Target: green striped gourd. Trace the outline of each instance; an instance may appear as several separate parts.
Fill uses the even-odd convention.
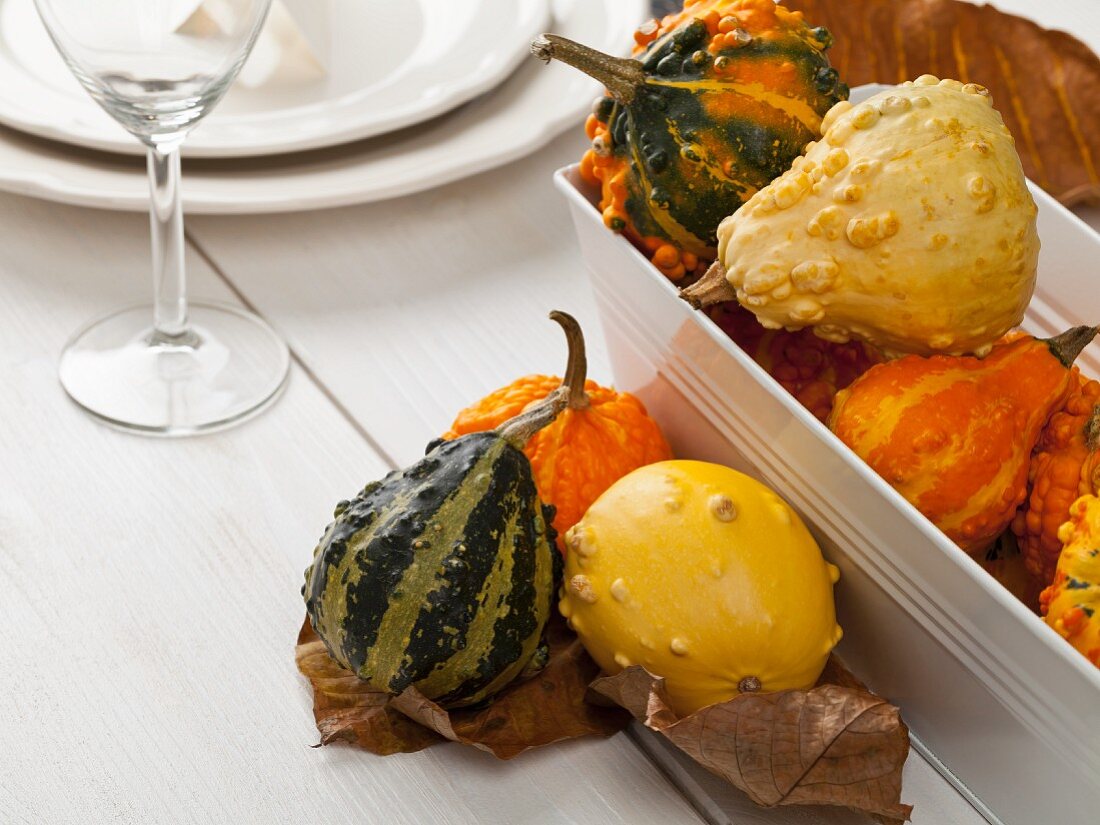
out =
[[[567,332],[571,365],[560,389],[496,430],[430,444],[425,458],[366,486],[353,500],[340,503],[316,550],[303,590],[310,621],[332,656],[377,690],[396,694],[411,686],[445,707],[468,706],[490,697],[522,673],[545,662],[544,630],[561,575],[561,559],[554,545],[553,510],[538,499],[530,464],[521,449],[530,436],[553,420],[566,405],[569,385],[578,380],[583,384],[583,341],[577,322],[563,313],[550,314]]]

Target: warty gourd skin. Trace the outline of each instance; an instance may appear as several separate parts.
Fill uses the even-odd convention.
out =
[[[763,327],[794,330],[812,325],[816,334],[829,341],[865,340],[890,354],[986,354],[994,341],[1021,321],[1034,289],[1039,246],[1034,205],[1010,134],[985,87],[925,75],[857,104],[837,103],[822,121],[823,135],[785,172],[719,225],[718,262],[699,283],[683,292],[696,306],[734,298],[756,315]]]

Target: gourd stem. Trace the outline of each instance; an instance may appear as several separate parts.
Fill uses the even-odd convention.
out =
[[[1081,352],[1094,338],[1098,331],[1098,327],[1078,326],[1050,339],[1045,339],[1050,351],[1068,370]]]
[[[736,299],[736,289],[727,281],[725,268],[720,261],[715,261],[699,280],[680,291],[680,297],[697,309],[701,309],[711,305]]]
[[[534,406],[504,423],[497,429],[497,433],[516,448],[521,449],[534,434],[548,425],[568,406],[568,388],[563,384]]]
[[[565,333],[568,346],[568,365],[561,384],[569,389],[568,408],[575,410],[586,409],[590,404],[585,388],[587,373],[586,349],[582,330],[578,322],[571,316],[566,313],[555,310],[550,313],[549,317],[560,325]]]
[[[582,408],[588,403],[584,390],[586,375],[586,358],[583,334],[577,321],[566,313],[554,310],[549,317],[560,325],[564,331],[568,347],[568,359],[566,373],[561,385],[542,400],[519,415],[502,424],[496,431],[503,438],[520,450],[534,434],[549,424],[567,407]],[[575,387],[579,387],[580,401]]]
[[[545,62],[556,59],[576,68],[601,82],[614,97],[625,105],[632,101],[639,86],[645,82],[645,74],[642,64],[637,60],[613,57],[555,34],[543,34],[531,42],[531,54]]]

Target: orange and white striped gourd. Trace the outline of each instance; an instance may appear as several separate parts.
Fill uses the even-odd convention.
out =
[[[1047,341],[1026,336],[997,346],[984,360],[969,356],[909,356],[873,367],[837,396],[829,427],[882,477],[968,553],[980,557],[1009,525],[1026,495],[1029,459],[1049,416],[1062,405],[1071,387],[1071,363],[1096,334],[1096,327],[1078,327]]]

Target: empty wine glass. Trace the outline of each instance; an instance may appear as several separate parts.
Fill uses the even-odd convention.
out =
[[[212,430],[247,418],[276,397],[286,380],[290,358],[286,346],[261,319],[230,304],[187,304],[178,149],[188,133],[219,102],[248,56],[272,0],[35,0],[40,16],[67,65],[91,96],[119,123],[146,146],[150,184],[154,293],[153,304],[120,309],[90,324],[72,338],[63,352],[59,370],[62,385],[75,402],[104,422],[129,430],[166,435],[183,435]]]

